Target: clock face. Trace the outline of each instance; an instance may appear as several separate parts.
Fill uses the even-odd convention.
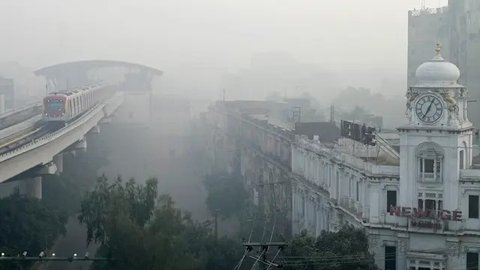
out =
[[[439,98],[434,95],[423,95],[417,102],[415,108],[416,114],[419,119],[423,122],[428,123],[434,123],[440,119],[443,114],[443,104]]]

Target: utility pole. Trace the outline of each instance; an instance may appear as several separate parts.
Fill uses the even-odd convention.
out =
[[[262,260],[265,262],[267,262],[267,255],[268,247],[262,247],[263,251]],[[261,263],[262,267],[263,270],[266,270],[270,267],[266,265],[268,264]],[[273,264],[273,261],[272,262]]]
[[[150,89],[148,100],[149,98],[149,121],[152,122],[152,92]]]
[[[245,242],[244,241],[243,246],[245,246],[247,251],[252,251],[255,247],[259,247],[261,251],[260,250],[261,254],[260,256],[256,256],[250,255],[249,257],[256,260],[252,268],[259,262],[261,263],[264,270],[268,270],[269,269],[273,266],[278,268],[282,265],[275,263],[276,256],[277,257],[280,252],[281,251],[289,245],[285,242],[267,242],[263,243],[259,242]],[[276,254],[272,259],[271,261],[267,259],[267,252],[270,247],[277,247],[278,249],[277,253]]]
[[[217,209],[216,208],[214,215],[214,229],[215,241],[219,240],[218,239],[218,212],[221,210]]]
[[[297,122],[301,122],[301,107],[297,106],[294,106],[292,110],[292,129],[295,129],[295,123]]]
[[[332,104],[330,108],[330,122],[333,123],[335,122],[334,115],[334,105]]]

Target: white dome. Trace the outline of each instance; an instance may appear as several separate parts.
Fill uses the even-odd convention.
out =
[[[457,66],[451,63],[444,60],[440,54],[440,49],[438,46],[436,50],[437,53],[434,58],[429,61],[422,64],[417,68],[416,73],[417,84],[414,86],[419,87],[461,87],[457,82],[460,77],[460,71]]]

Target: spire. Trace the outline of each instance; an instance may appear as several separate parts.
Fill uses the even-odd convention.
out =
[[[442,45],[440,43],[436,43],[435,50],[435,55],[432,60],[437,61],[444,61],[444,59],[441,55]]]

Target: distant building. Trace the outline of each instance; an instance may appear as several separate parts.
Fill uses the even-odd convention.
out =
[[[14,108],[14,83],[13,79],[8,79],[0,77],[0,95],[3,95],[3,100],[4,104],[3,106],[4,110],[9,110]]]
[[[469,103],[469,113],[475,125],[480,127],[480,75],[480,32],[480,0],[449,0],[448,6],[436,9],[413,10],[409,12],[408,40],[408,85],[413,85],[415,82],[415,70],[420,64],[430,58],[431,53],[429,49],[435,43],[439,42],[443,47],[442,52],[443,56],[459,67],[462,72],[462,76],[458,81],[469,88],[471,98],[477,100],[477,103]]]

